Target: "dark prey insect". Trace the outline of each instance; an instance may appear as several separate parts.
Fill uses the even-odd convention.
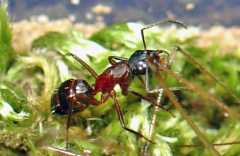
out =
[[[131,55],[129,59],[115,56],[109,56],[110,67],[106,69],[99,75],[85,62],[80,58],[72,54],[69,54],[72,56],[89,71],[96,80],[93,86],[89,85],[87,81],[79,79],[73,79],[67,80],[61,84],[57,91],[52,95],[52,112],[59,114],[64,114],[68,115],[67,123],[66,130],[67,128],[66,141],[66,148],[68,148],[68,129],[70,125],[71,117],[74,112],[82,111],[90,105],[99,105],[105,102],[110,97],[113,99],[116,112],[118,116],[122,128],[147,140],[148,142],[153,143],[152,139],[145,136],[140,133],[128,128],[125,123],[124,116],[119,104],[114,87],[119,84],[123,95],[131,93],[141,98],[149,101],[158,108],[161,107],[160,102],[162,94],[166,94],[170,101],[180,112],[183,117],[191,127],[197,135],[204,146],[215,156],[219,155],[212,144],[207,140],[205,135],[200,130],[192,121],[182,108],[172,92],[175,88],[167,88],[164,83],[164,79],[158,76],[161,82],[160,83],[161,88],[150,89],[148,80],[150,67],[156,70],[156,75],[163,71],[171,75],[182,82],[186,82],[170,71],[170,66],[174,57],[175,52],[179,52],[186,57],[204,73],[208,75],[211,78],[215,80],[223,87],[227,89],[227,87],[219,81],[199,63],[187,53],[179,47],[176,47],[175,51],[170,54],[164,50],[148,50],[146,46],[144,35],[144,30],[159,24],[168,23],[174,23],[186,27],[181,22],[169,20],[164,20],[144,27],[141,31],[144,48],[144,50],[137,50]],[[158,93],[159,96],[157,101],[151,99],[129,89],[130,84],[135,77],[138,77],[145,85],[147,93]],[[219,105],[227,113],[232,114],[231,110],[220,101],[197,88],[202,96],[208,98]],[[183,83],[187,88],[191,90],[193,86],[196,87],[193,83],[189,87],[189,83]],[[93,97],[99,92],[101,93],[101,97],[100,101]],[[152,125],[150,131],[154,128],[155,121],[152,121]],[[238,98],[231,92],[230,92],[233,97]],[[145,76],[144,80],[139,76]]]

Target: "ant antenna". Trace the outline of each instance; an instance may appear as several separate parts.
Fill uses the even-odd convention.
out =
[[[79,57],[72,53],[68,53],[67,55],[71,56],[77,61],[85,68],[87,69],[92,76],[96,79],[98,76],[98,75],[95,70],[91,67],[84,61]]]
[[[144,35],[144,30],[147,29],[154,27],[154,26],[163,24],[170,23],[177,25],[186,29],[187,29],[187,26],[183,23],[179,21],[175,20],[168,19],[166,20],[161,21],[151,24],[150,24],[141,29],[141,35],[143,43],[144,49],[145,51],[147,48]]]

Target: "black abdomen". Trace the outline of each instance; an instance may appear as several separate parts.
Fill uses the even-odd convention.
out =
[[[94,104],[95,101],[89,100],[93,98],[92,94],[92,89],[88,83],[84,80],[78,79],[70,79],[63,82],[58,89],[52,96],[51,103],[51,108],[52,112],[58,114],[62,115],[67,114],[70,112],[68,111],[74,112],[78,112],[83,110],[88,107],[91,101]]]

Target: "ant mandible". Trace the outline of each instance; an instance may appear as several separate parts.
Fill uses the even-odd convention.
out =
[[[137,132],[133,130],[128,128],[125,123],[124,116],[114,90],[114,88],[117,84],[120,86],[123,95],[127,95],[129,92],[151,102],[155,105],[159,107],[160,100],[164,90],[171,101],[176,107],[192,128],[198,135],[200,140],[206,148],[207,146],[215,156],[219,153],[214,149],[213,145],[208,142],[205,136],[193,122],[189,118],[172,94],[170,89],[164,85],[162,80],[160,84],[162,88],[158,89],[151,90],[149,89],[148,78],[149,68],[153,66],[158,69],[157,72],[160,70],[165,71],[171,74],[168,69],[172,61],[173,56],[174,53],[170,56],[168,52],[164,50],[148,50],[146,46],[144,35],[144,30],[152,27],[159,24],[168,23],[174,23],[182,26],[186,28],[186,26],[180,22],[171,20],[165,20],[147,26],[141,29],[142,40],[143,42],[144,50],[137,50],[131,55],[129,59],[115,56],[110,56],[108,59],[111,65],[103,73],[99,75],[85,62],[80,58],[72,54],[69,54],[72,56],[87,69],[96,80],[96,81],[93,87],[88,84],[85,80],[77,79],[71,79],[66,81],[62,83],[58,89],[58,91],[53,94],[52,99],[52,109],[54,113],[61,114],[67,114],[68,116],[66,130],[67,128],[66,141],[66,148],[68,148],[68,130],[70,123],[72,113],[82,111],[90,105],[99,105],[103,103],[110,97],[114,100],[114,105],[120,122],[122,127],[126,130],[146,139],[147,141],[152,142],[152,140]],[[145,85],[147,93],[152,93],[156,92],[160,94],[159,95],[157,103],[152,101],[151,99],[129,89],[129,86],[134,77],[138,77],[145,74]],[[195,61],[192,57],[179,47],[176,47],[176,51],[178,51],[191,60],[199,69],[210,77],[215,80],[223,87],[227,90],[227,87],[219,81],[209,72],[202,67],[202,65]],[[102,93],[100,102],[93,97],[99,92]],[[218,103],[225,111],[230,112],[227,107],[218,102]],[[235,95],[231,92],[230,92],[233,97]]]

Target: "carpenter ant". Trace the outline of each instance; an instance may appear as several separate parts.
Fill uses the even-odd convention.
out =
[[[156,121],[156,112],[160,106],[161,97],[164,93],[168,97],[170,101],[180,112],[183,117],[195,132],[199,138],[201,142],[214,156],[218,156],[219,154],[214,147],[218,144],[210,144],[206,137],[192,121],[182,108],[176,97],[172,92],[175,88],[169,88],[165,85],[164,80],[160,75],[159,72],[165,72],[183,83],[189,90],[199,89],[199,94],[218,104],[223,110],[231,115],[232,113],[230,109],[214,97],[204,92],[195,85],[187,82],[169,69],[176,52],[179,52],[189,59],[189,61],[198,67],[200,71],[204,73],[213,79],[225,89],[229,90],[226,86],[217,79],[190,55],[178,46],[176,46],[175,51],[170,54],[170,53],[164,50],[147,50],[144,34],[144,30],[160,24],[169,23],[174,23],[186,28],[186,26],[180,22],[171,20],[165,20],[147,26],[140,30],[141,32],[144,49],[135,51],[128,59],[126,58],[114,56],[109,56],[108,60],[111,65],[99,75],[86,63],[80,58],[72,54],[69,54],[87,69],[96,80],[94,85],[90,86],[85,80],[77,79],[73,79],[67,80],[61,84],[57,91],[52,95],[52,112],[59,114],[64,114],[68,115],[66,130],[67,130],[66,139],[66,148],[68,148],[68,129],[70,124],[72,113],[84,110],[90,105],[99,105],[105,102],[110,97],[113,99],[115,108],[122,128],[139,136],[145,139],[150,143],[154,143],[151,139],[152,132]],[[151,102],[155,107],[152,119],[149,138],[140,133],[128,128],[125,123],[124,116],[117,98],[114,88],[118,83],[120,87],[123,95],[127,95],[129,92]],[[136,92],[129,89],[129,85],[135,77],[139,77],[140,80],[145,83],[146,91],[148,93],[157,93],[159,94],[157,102]],[[149,69],[155,69],[161,88],[154,89],[150,90],[148,81],[149,73]],[[102,92],[100,101],[94,97],[98,92]],[[240,101],[230,90],[230,94],[239,101]],[[140,76],[145,75],[145,81]],[[144,153],[145,155],[148,144],[147,144]]]
[[[129,91],[133,94],[153,103],[155,103],[151,99],[142,95],[141,94],[131,90],[129,90],[129,86],[134,76],[139,75],[145,74],[146,63],[142,59],[141,61],[143,65],[142,67],[137,67],[136,64],[140,62],[134,62],[138,58],[134,58],[131,62],[123,58],[110,56],[109,59],[111,66],[106,69],[102,74],[98,75],[96,73],[93,69],[79,58],[74,55],[71,55],[88,69],[94,78],[95,77],[96,81],[93,87],[89,85],[87,81],[80,79],[71,79],[64,81],[53,95],[51,102],[52,108],[52,112],[57,114],[64,115],[68,115],[67,124],[66,128],[69,129],[70,123],[72,113],[82,111],[90,105],[98,105],[103,103],[110,97],[112,97],[114,101],[116,111],[122,127],[126,130],[135,134],[142,137],[150,142],[152,142],[151,140],[139,133],[133,130],[128,128],[125,123],[124,116],[121,110],[119,102],[118,102],[114,88],[119,83],[123,95],[127,95]],[[102,93],[100,102],[93,97],[99,92]],[[68,134],[66,134],[66,141],[68,142]],[[66,147],[69,147],[67,142]],[[122,60],[118,62],[115,60]]]
[[[151,140],[139,133],[133,130],[126,127],[125,120],[115,93],[114,88],[117,84],[120,86],[123,95],[127,95],[129,92],[144,99],[154,103],[151,99],[129,89],[129,85],[135,76],[144,75],[148,69],[146,60],[147,55],[153,64],[159,63],[160,58],[163,62],[167,58],[161,58],[161,54],[169,54],[165,51],[161,50],[139,50],[134,53],[129,59],[121,57],[113,56],[108,57],[111,66],[104,70],[102,74],[98,75],[91,67],[80,58],[72,54],[71,55],[89,71],[96,81],[93,87],[90,86],[87,81],[79,79],[73,79],[67,80],[61,84],[57,91],[53,94],[51,102],[52,108],[52,112],[57,114],[68,115],[67,124],[67,132],[69,127],[72,113],[82,111],[90,105],[98,105],[103,103],[110,97],[112,97],[114,101],[116,111],[122,127],[126,130],[146,139],[150,142],[152,142]],[[99,92],[102,93],[100,102],[93,97]],[[180,22],[172,21],[168,21],[173,23],[182,24]],[[68,133],[66,136],[66,142],[68,142]],[[68,143],[66,143],[66,147],[68,147]]]

